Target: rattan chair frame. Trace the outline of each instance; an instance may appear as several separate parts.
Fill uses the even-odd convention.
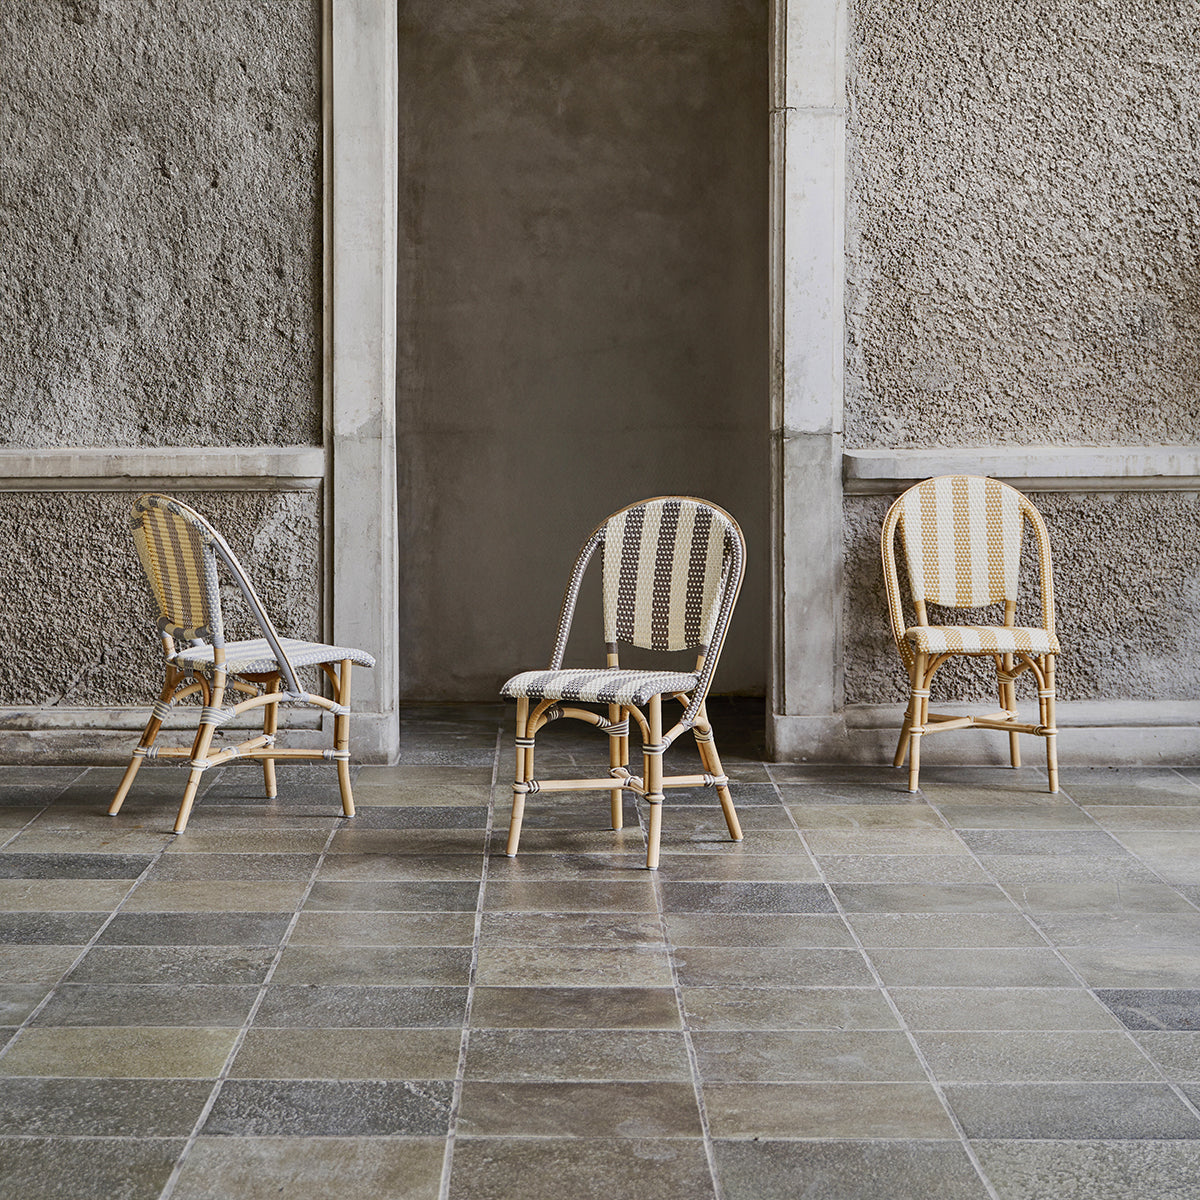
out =
[[[963,487],[984,484],[1013,499],[1020,523],[1015,534],[1018,560],[1024,525],[1032,528],[1037,553],[1043,625],[1037,632],[1048,634],[1049,645],[1057,647],[1052,566],[1049,535],[1042,515],[1023,494],[1002,481],[974,476],[940,476],[914,485],[892,504],[882,526],[881,545],[890,623],[895,644],[908,674],[910,693],[894,759],[897,769],[909,758],[909,792],[919,791],[920,753],[922,737],[959,728],[993,729],[1008,732],[1011,767],[1021,767],[1019,734],[1032,734],[1045,739],[1049,792],[1059,791],[1055,715],[1055,648],[1043,653],[1021,650],[1006,653],[959,649],[936,653],[923,652],[911,643],[909,634],[919,627],[929,628],[927,601],[958,608],[977,607],[979,602],[957,605],[943,597],[931,598],[927,591],[909,596],[917,618],[913,626],[906,622],[895,549],[896,540],[914,537],[924,558],[939,555],[936,535],[924,521],[910,534],[903,520],[907,500],[917,493],[929,498],[938,484]],[[996,671],[1000,711],[973,716],[933,713],[929,708],[931,682],[939,668],[955,656],[992,658]],[[1027,671],[1036,680],[1039,715],[1037,723],[1020,722],[1016,702],[1016,680]],[[1000,594],[989,593],[986,603],[1004,601],[1003,627],[971,627],[985,633],[990,629],[1015,629],[1016,599],[1015,566]]]
[[[173,831],[181,834],[185,829],[205,771],[239,758],[261,761],[267,799],[277,796],[276,762],[283,761],[335,761],[344,817],[355,815],[350,771],[349,724],[353,664],[371,666],[375,660],[364,651],[311,643],[292,643],[303,648],[305,664],[319,666],[330,684],[332,699],[304,689],[292,658],[245,571],[227,542],[197,510],[172,497],[148,492],[134,502],[130,522],[140,558],[160,610],[158,625],[165,662],[165,682],[108,810],[110,816],[119,813],[141,766],[148,759],[183,760],[191,767]],[[284,748],[276,745],[280,704],[305,705],[333,715],[333,749]],[[223,568],[236,584],[262,634],[264,643],[226,643],[217,567]],[[201,700],[191,746],[159,746],[156,742],[166,720],[182,701]],[[240,715],[263,709],[262,733],[232,745],[214,746],[221,727]],[[240,648],[253,647],[255,670],[229,669]],[[230,693],[247,697],[227,706]]]
[[[707,642],[699,647],[695,663],[696,683],[687,691],[663,691],[650,695],[641,708],[636,704],[609,704],[603,713],[555,698],[516,696],[515,773],[511,816],[506,852],[509,857],[517,856],[527,796],[534,793],[609,790],[611,826],[615,832],[623,827],[623,793],[629,790],[648,804],[647,869],[659,867],[662,811],[665,789],[715,787],[731,839],[741,842],[743,835],[705,705],[744,575],[745,541],[737,522],[724,510],[709,502],[686,496],[660,496],[625,506],[596,527],[579,553],[563,598],[549,671],[561,671],[582,581],[594,554],[601,549],[618,519],[653,505],[676,502],[705,508],[723,523],[725,532],[721,576]],[[593,725],[609,737],[609,775],[587,779],[536,779],[534,769],[536,736],[547,724],[562,717]],[[701,773],[664,775],[664,755],[673,742],[690,729],[705,770]],[[606,629],[606,669],[620,670],[619,643],[647,646],[627,638],[610,638]],[[630,723],[640,732],[643,769],[641,776],[630,773]],[[675,723],[664,730],[663,698],[682,704],[683,712]]]

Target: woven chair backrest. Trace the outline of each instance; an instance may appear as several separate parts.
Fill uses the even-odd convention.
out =
[[[214,540],[217,536],[205,520],[186,505],[168,497],[150,494],[137,497],[129,519],[141,561],[160,609],[159,630],[170,637],[188,641],[203,640],[222,645],[224,633]]]
[[[698,500],[682,497],[664,497],[634,505],[611,516],[597,532],[603,542],[603,620],[605,641],[611,645],[621,642],[646,649],[667,651],[694,650],[707,654],[715,634],[722,636],[742,577],[745,546],[737,524],[720,509]]]
[[[971,476],[945,476],[929,479],[911,488],[899,499],[899,529],[913,598],[949,607],[973,607],[1016,599],[1026,509],[1032,507],[1017,490],[996,479]]]

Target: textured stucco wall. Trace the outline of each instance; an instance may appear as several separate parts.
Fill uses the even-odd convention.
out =
[[[162,658],[155,622],[158,615],[127,525],[132,496],[122,493],[0,493],[0,543],[7,559],[0,583],[0,705],[77,706],[151,703],[162,686]],[[317,492],[177,494],[205,514],[225,536],[243,564],[282,635],[314,638],[320,629],[320,506]],[[223,579],[228,637],[254,635],[239,594]]]
[[[409,697],[491,698],[507,674],[545,661],[573,555],[596,522],[625,503],[665,492],[692,493],[722,503],[744,525],[750,545],[749,575],[717,681],[717,690],[763,691],[767,562],[767,1],[709,0],[693,4],[535,0],[531,3],[411,0],[401,4],[401,228],[400,427],[403,694]],[[599,628],[584,611],[576,627],[592,657],[599,649]]]
[[[1194,700],[1200,692],[1200,495],[1174,492],[1030,495],[1048,523],[1053,557],[1057,630],[1063,650],[1057,665],[1058,694],[1063,699]],[[848,703],[879,703],[906,698],[905,677],[890,634],[880,560],[879,533],[889,498],[849,498],[846,503],[846,698]],[[961,665],[951,660],[935,679],[934,696],[984,700],[994,696],[994,673],[989,665]],[[1017,621],[1037,620],[1036,577],[1032,561],[1026,561],[1021,593],[1030,603]],[[1026,560],[1032,559],[1032,539],[1026,536]],[[1028,697],[1030,684],[1018,684],[1019,696]],[[998,609],[988,611],[993,622],[1001,617]]]
[[[35,0],[0,5],[0,368],[0,446],[314,444],[321,438],[320,1],[276,0],[269,4],[137,3],[126,0]]]
[[[849,446],[1011,443],[1145,444],[1194,442],[1200,433],[1200,192],[1196,182],[1200,136],[1200,8],[1193,0],[1012,3],[1008,0],[853,0],[848,60],[846,436]]]

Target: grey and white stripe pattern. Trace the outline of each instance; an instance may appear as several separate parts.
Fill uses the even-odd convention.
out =
[[[309,642],[296,639],[280,638],[280,645],[293,667],[337,662],[347,659],[364,666],[373,667],[375,660],[371,655],[361,650]],[[226,660],[225,667],[229,673],[266,673],[280,670],[280,663],[267,639],[263,638],[229,643],[225,645]],[[214,658],[213,646],[201,645],[184,649],[176,655],[175,665],[182,670],[211,668]]]
[[[654,695],[681,693],[690,694],[700,680],[697,673],[661,672],[615,668],[599,669],[571,669],[528,671],[514,676],[502,687],[501,694],[508,698],[522,697],[595,703],[642,706]]]
[[[607,643],[622,642],[644,648],[663,651],[692,650],[707,651],[718,619],[723,580],[736,539],[731,524],[713,507],[685,498],[663,498],[627,509],[613,516],[604,527],[603,571],[604,639]]]

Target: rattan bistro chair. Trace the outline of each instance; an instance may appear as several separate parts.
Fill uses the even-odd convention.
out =
[[[549,669],[524,672],[506,681],[501,694],[516,701],[516,767],[507,855],[517,854],[526,795],[553,791],[610,790],[612,829],[622,828],[622,790],[643,796],[649,806],[647,868],[658,867],[664,788],[715,786],[732,840],[741,841],[742,834],[704,705],[744,573],[745,545],[738,524],[719,507],[689,497],[660,497],[629,506],[608,518],[594,531],[579,554],[565,594]],[[610,775],[597,779],[551,780],[534,778],[534,739],[545,724],[563,716],[597,725],[609,738]],[[597,549],[602,549],[603,627],[607,666],[601,669],[563,669],[562,662],[584,571]],[[696,651],[694,671],[623,669],[618,662],[620,643],[654,651]],[[687,729],[693,732],[705,774],[663,776],[663,754]],[[643,776],[630,774],[629,720],[638,726],[642,742]],[[677,723],[663,732],[662,697],[678,700],[684,710]],[[605,706],[606,715],[576,706],[581,702]]]
[[[910,679],[910,697],[893,763],[898,768],[909,755],[909,792],[918,791],[921,737],[937,732],[967,727],[1008,731],[1012,767],[1020,767],[1019,733],[1034,734],[1045,738],[1050,792],[1058,792],[1055,716],[1055,658],[1060,649],[1054,628],[1054,605],[1049,537],[1042,516],[1024,495],[998,480],[971,476],[945,476],[924,481],[907,490],[890,508],[882,528],[882,553],[892,632]],[[979,716],[949,716],[929,713],[930,684],[936,671],[952,656],[990,657],[995,662],[1001,711]],[[1042,627],[1016,627],[1015,614],[1024,523],[1033,527],[1041,582]],[[956,608],[972,608],[1000,602],[1004,604],[1003,626],[958,625],[930,626],[927,617],[927,603]],[[1028,670],[1038,683],[1039,723],[1020,723],[1016,707],[1015,680]],[[904,617],[895,552],[897,535],[902,544],[917,624],[909,626]]]
[[[280,637],[232,550],[206,519],[186,504],[165,496],[149,494],[138,497],[130,515],[134,540],[161,612],[158,626],[166,659],[166,681],[109,809],[110,816],[118,812],[145,758],[188,759],[191,768],[175,826],[177,834],[185,829],[201,777],[207,769],[239,757],[262,761],[267,798],[276,796],[276,760],[331,760],[336,762],[344,815],[354,816],[349,764],[348,731],[352,663],[373,667],[375,659],[364,651]],[[283,749],[275,745],[279,703],[300,703],[333,713],[333,750]],[[240,590],[263,636],[253,640],[225,642],[217,564],[224,567]],[[155,745],[161,726],[177,702],[199,695],[198,725],[191,748]],[[263,732],[236,745],[214,749],[214,734],[233,717],[262,707]],[[295,668],[318,664],[332,683],[333,700],[306,691],[299,682]],[[224,706],[227,691],[249,697],[228,707]]]

